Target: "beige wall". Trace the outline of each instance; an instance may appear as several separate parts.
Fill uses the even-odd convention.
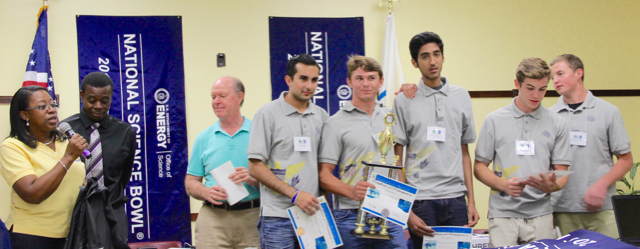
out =
[[[624,0],[598,1],[594,0],[536,1],[492,0],[467,1],[459,0],[440,1],[406,0],[395,4],[396,26],[400,52],[406,80],[416,83],[420,73],[411,66],[407,43],[414,34],[427,30],[440,34],[445,44],[445,61],[443,73],[452,83],[470,90],[508,90],[512,88],[515,69],[521,58],[535,56],[549,61],[560,53],[574,53],[581,57],[586,65],[586,86],[592,89],[638,89],[638,74],[633,71],[640,67],[639,56],[640,2]],[[183,20],[184,60],[185,67],[188,138],[191,146],[197,134],[216,120],[209,106],[209,88],[215,79],[227,75],[237,76],[247,85],[247,100],[243,108],[244,115],[251,118],[258,108],[270,100],[268,16],[309,17],[364,17],[365,25],[366,55],[380,59],[386,9],[378,6],[378,0],[272,0],[268,1],[244,0],[140,0],[136,1],[50,0],[49,5],[49,45],[57,92],[61,97],[60,117],[64,118],[78,111],[78,81],[75,15],[181,15]],[[0,96],[12,95],[19,88],[35,31],[36,15],[42,1],[1,0],[0,8]],[[633,144],[640,144],[640,133],[635,124],[640,121],[635,108],[640,105],[640,97],[609,97],[605,99],[620,107]],[[473,99],[474,111],[477,131],[488,113],[509,103],[510,99]],[[477,228],[487,228],[486,218],[489,189],[475,180],[477,205],[482,218]],[[0,217],[7,218],[9,201],[9,188],[3,182],[0,186]],[[0,138],[9,134],[8,105],[1,104]],[[227,67],[217,68],[213,59],[216,53],[227,53]],[[200,203],[192,201],[192,212],[197,212]],[[556,101],[548,98],[542,103],[549,107]],[[634,148],[635,155],[639,155],[640,151]]]

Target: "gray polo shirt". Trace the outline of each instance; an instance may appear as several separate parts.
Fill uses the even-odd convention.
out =
[[[317,154],[322,125],[329,116],[326,111],[311,102],[303,114],[298,111],[283,99],[288,92],[284,91],[278,99],[266,104],[257,111],[253,120],[247,152],[249,159],[260,159],[279,178],[286,183],[297,189],[309,192],[315,196],[319,196]],[[260,187],[261,199],[261,215],[263,216],[287,218],[286,209],[292,207],[291,199],[268,188],[261,183]],[[296,137],[310,137],[311,151],[307,152],[294,151],[294,139]]]
[[[516,107],[514,98],[511,104],[489,114],[483,123],[476,146],[475,159],[482,162],[489,163],[493,162],[493,170],[495,174],[505,179],[516,177],[525,178],[532,174],[550,170],[551,164],[560,164],[569,165],[571,161],[568,126],[564,119],[541,105],[534,112],[526,114]],[[518,218],[522,219],[533,218],[552,213],[552,209],[549,195],[533,187],[526,186],[520,197],[512,197],[503,192],[492,190],[490,196],[488,218]],[[517,139],[534,141],[535,155],[516,155],[515,144]]]
[[[549,109],[559,115],[567,121],[570,131],[587,132],[587,146],[571,145],[572,159],[572,169],[574,173],[570,175],[566,187],[561,190],[552,194],[552,201],[554,212],[588,212],[583,197],[589,187],[607,173],[613,166],[613,155],[620,155],[630,152],[630,140],[625,128],[619,109],[615,106],[595,96],[588,90],[584,103],[574,110],[567,105],[561,96],[557,103]],[[612,210],[611,196],[615,194],[615,183],[608,188],[604,201],[603,210]]]
[[[395,97],[393,108],[393,113],[397,115],[398,121],[398,143],[406,146],[407,157],[405,164],[405,176],[408,183],[419,189],[416,200],[453,198],[460,197],[466,193],[466,188],[464,184],[461,145],[475,142],[475,128],[471,102],[468,91],[463,88],[450,84],[444,76],[441,81],[446,84],[439,90],[435,90],[425,85],[421,78],[416,95],[413,99],[408,99],[403,93]],[[444,127],[446,137],[444,142],[435,141],[427,139],[428,127]]]
[[[379,133],[385,130],[384,116],[391,111],[378,101],[371,117],[362,110],[353,106],[352,102],[347,102],[342,109],[328,119],[325,123],[322,129],[322,135],[318,157],[319,162],[333,164],[339,166],[339,177],[341,181],[349,185],[354,186],[358,181],[362,181],[365,173],[365,166],[362,162],[373,156],[373,161],[377,163],[381,156],[378,148],[373,136],[374,133]],[[336,209],[355,209],[359,208],[359,202],[348,198],[336,195]],[[375,172],[387,176],[389,171],[387,168],[374,168]],[[392,148],[385,159],[388,164],[392,164],[392,158],[394,154]]]

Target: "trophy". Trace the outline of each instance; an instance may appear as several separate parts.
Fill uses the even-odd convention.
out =
[[[366,166],[363,181],[367,181],[373,172],[373,167],[381,167],[389,169],[388,178],[396,179],[397,174],[395,170],[402,169],[402,166],[395,166],[399,157],[394,155],[392,160],[392,164],[387,164],[386,159],[387,154],[395,146],[397,137],[391,132],[391,127],[396,121],[396,116],[392,113],[385,114],[384,121],[386,126],[385,130],[377,134],[377,145],[381,155],[381,160],[377,163],[373,163],[373,158],[371,158],[369,162],[363,161],[362,163]],[[355,236],[361,238],[385,239],[389,240],[393,237],[388,233],[389,223],[385,218],[368,217],[366,212],[362,211],[363,200],[361,200],[356,225],[358,227],[350,232]],[[369,224],[369,231],[365,231],[366,224]],[[380,230],[378,231],[376,227],[379,223]]]

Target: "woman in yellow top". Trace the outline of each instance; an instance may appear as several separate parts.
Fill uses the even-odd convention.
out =
[[[19,89],[12,98],[10,109],[10,123],[11,129],[9,137],[0,145],[0,172],[8,184],[12,188],[10,212],[8,219],[5,223],[10,232],[12,248],[62,248],[69,231],[72,213],[80,187],[83,183],[85,175],[84,163],[77,158],[88,145],[85,139],[76,134],[69,139],[65,138],[57,128],[57,105],[44,87],[36,86],[27,86]]]

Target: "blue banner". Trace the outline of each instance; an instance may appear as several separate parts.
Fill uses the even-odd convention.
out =
[[[595,249],[632,248],[639,248],[623,242],[622,242],[597,232],[581,229],[570,233],[555,240],[553,239],[545,239],[532,242],[524,245],[500,247],[498,249],[547,249],[551,248],[560,249],[580,249],[584,248]]]
[[[142,17],[76,16],[77,28],[79,67],[79,80],[91,72],[101,71],[109,75],[114,83],[113,99],[109,113],[129,123],[137,131],[137,147],[132,175],[125,194],[132,199],[125,205],[129,221],[129,242],[158,241],[174,241],[191,242],[189,198],[184,187],[184,182],[188,157],[186,119],[185,112],[184,71],[182,40],[182,20],[180,16],[146,16]]]
[[[317,91],[311,101],[326,110],[331,115],[337,112],[344,103],[351,100],[352,93],[346,82],[347,74],[346,63],[350,55],[364,55],[364,30],[362,17],[350,18],[304,18],[270,17],[269,24],[272,95],[272,99],[277,99],[283,91],[287,91],[288,87],[284,79],[286,72],[286,64],[291,57],[303,53],[308,54],[315,58],[320,66],[320,74]]]

